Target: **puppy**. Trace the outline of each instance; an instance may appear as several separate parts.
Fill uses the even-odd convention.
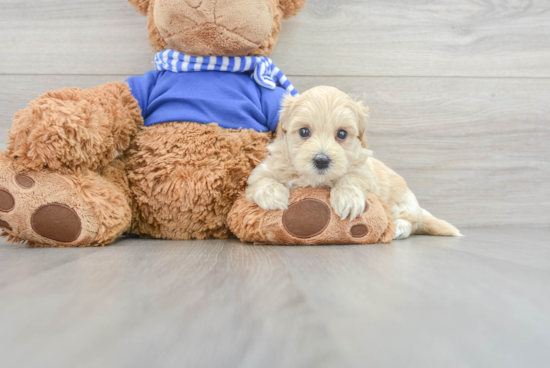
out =
[[[404,179],[379,161],[371,157],[372,152],[367,149],[366,133],[368,109],[360,103],[354,101],[346,94],[333,87],[320,86],[309,90],[298,97],[288,96],[283,102],[276,138],[268,147],[269,155],[260,165],[255,168],[249,178],[246,193],[247,200],[256,202],[260,207],[266,210],[287,209],[290,192],[293,188],[327,186],[331,188],[330,201],[335,213],[342,219],[348,218],[352,220],[364,212],[367,192],[376,194],[389,205],[390,211],[397,229],[395,239],[407,238],[412,234],[423,234],[447,236],[460,236],[460,232],[450,224],[434,217],[428,212],[420,207],[415,195],[409,190]]]

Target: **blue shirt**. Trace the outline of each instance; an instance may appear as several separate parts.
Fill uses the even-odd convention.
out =
[[[179,73],[168,71],[150,71],[141,76],[132,76],[126,80],[131,89],[131,93],[138,102],[145,122],[145,126],[167,122],[194,122],[206,124],[215,123],[224,128],[239,129],[237,128],[251,129],[262,132],[275,130],[279,120],[279,112],[282,100],[288,92],[279,86],[273,90],[260,86],[251,78],[249,73],[238,73],[214,71],[183,72]]]

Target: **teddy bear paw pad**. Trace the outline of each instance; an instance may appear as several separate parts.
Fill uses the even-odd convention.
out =
[[[36,233],[46,238],[60,242],[69,243],[77,240],[82,230],[81,221],[76,212],[68,206],[58,203],[50,203],[42,206],[35,211],[31,218],[31,226]]]
[[[297,238],[305,239],[314,237],[321,234],[326,229],[330,222],[331,218],[331,210],[327,204],[320,200],[312,198],[307,198],[291,204],[288,209],[283,212],[282,221],[284,227],[289,234]]]

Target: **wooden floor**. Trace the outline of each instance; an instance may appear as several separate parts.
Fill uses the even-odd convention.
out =
[[[3,367],[407,367],[548,367],[550,358],[550,229],[465,229],[466,237],[459,239],[416,236],[390,245],[301,247],[274,247],[245,245],[235,241],[168,241],[121,239],[111,247],[75,249],[33,249],[11,244],[0,244],[0,355]]]

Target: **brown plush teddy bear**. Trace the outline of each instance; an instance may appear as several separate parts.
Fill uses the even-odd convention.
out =
[[[156,53],[154,71],[127,79],[124,83],[110,83],[88,90],[73,88],[44,93],[15,115],[9,136],[8,151],[0,154],[0,228],[10,241],[26,242],[32,246],[62,246],[66,247],[106,245],[125,232],[153,238],[182,239],[226,238],[232,235],[227,217],[253,168],[266,157],[270,134],[277,126],[281,101],[287,93],[297,94],[292,85],[267,57],[275,47],[282,19],[298,14],[306,0],[127,0],[148,18],[149,41]],[[393,237],[392,223],[387,223],[388,211],[376,198],[369,198],[373,210],[363,215],[357,224],[338,220],[332,214],[319,237],[299,238],[296,233],[311,232],[311,225],[299,220],[311,201],[330,203],[319,191],[310,188],[312,196],[305,205],[293,206],[294,217],[279,213],[259,214],[255,224],[265,224],[268,217],[279,225],[279,236],[265,241],[334,243],[385,242]],[[232,212],[233,231],[244,240],[260,241],[256,228],[251,234],[243,233],[238,220],[242,215],[251,221],[250,205],[240,203]],[[307,197],[307,189],[296,193],[293,198]],[[287,227],[289,217],[295,225]]]
[[[15,115],[9,137],[8,150],[0,155],[0,226],[11,241],[24,241],[33,246],[86,246],[107,244],[125,232],[156,238],[179,239],[227,238],[231,235],[226,223],[227,215],[238,195],[244,189],[251,170],[265,157],[271,131],[276,124],[280,98],[292,89],[281,73],[279,81],[263,77],[277,74],[273,66],[260,57],[270,55],[276,43],[283,19],[298,14],[306,0],[129,0],[148,20],[149,42],[157,54],[157,70],[140,77],[132,77],[124,83],[110,83],[87,90],[72,88],[45,93]],[[198,73],[172,73],[171,67],[192,69]],[[233,58],[238,56],[256,56],[260,58]],[[188,96],[195,99],[186,106]]]

